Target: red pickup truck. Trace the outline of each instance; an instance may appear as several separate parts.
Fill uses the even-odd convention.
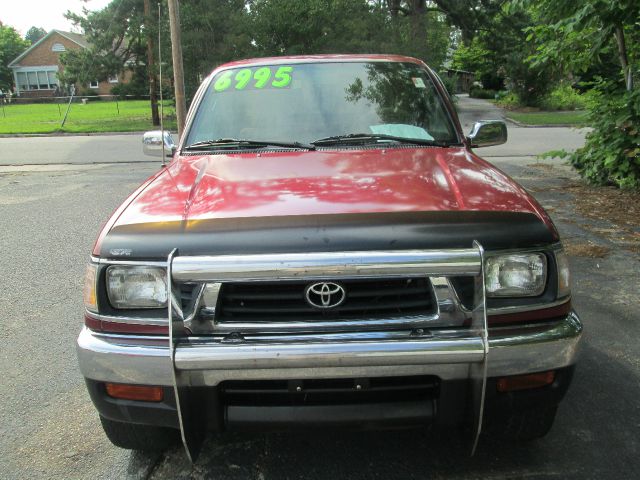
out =
[[[79,364],[107,435],[115,445],[133,449],[158,449],[182,440],[191,459],[196,458],[206,432],[242,428],[380,427],[399,426],[452,428],[465,425],[473,449],[484,431],[525,439],[543,436],[551,427],[558,405],[569,386],[582,331],[580,320],[572,308],[568,262],[555,227],[541,206],[518,184],[471,149],[506,142],[506,125],[499,121],[479,121],[468,136],[463,135],[452,101],[437,75],[421,61],[408,57],[368,55],[324,55],[243,60],[218,67],[202,84],[193,101],[183,133],[177,146],[167,132],[147,132],[142,143],[146,153],[171,157],[170,162],[135,191],[112,216],[98,236],[85,276],[85,325],[78,339]]]

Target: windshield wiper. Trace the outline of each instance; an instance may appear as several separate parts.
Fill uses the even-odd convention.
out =
[[[320,146],[344,144],[362,144],[375,143],[379,141],[392,141],[400,143],[435,146],[446,147],[451,145],[451,143],[428,139],[409,138],[385,134],[361,133],[353,133],[349,134],[339,135],[322,138],[311,142],[312,145]]]
[[[315,150],[315,146],[296,142],[267,141],[257,140],[240,139],[228,138],[222,138],[214,140],[209,140],[196,142],[182,148],[185,150],[204,150],[227,149],[248,149],[270,147],[279,147],[297,149],[304,149]]]

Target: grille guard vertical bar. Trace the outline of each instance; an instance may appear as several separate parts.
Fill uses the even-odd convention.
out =
[[[167,261],[167,289],[169,297],[168,306],[169,338],[169,344],[171,355],[171,367],[176,406],[182,440],[185,451],[190,462],[195,462],[199,454],[206,432],[205,428],[206,422],[204,418],[199,419],[193,412],[194,406],[199,397],[188,391],[188,387],[181,385],[180,378],[180,373],[175,366],[175,357],[177,345],[177,339],[184,330],[184,318],[180,309],[174,317],[173,292],[172,271],[174,258],[179,251],[175,248],[169,255]]]
[[[473,410],[472,421],[473,436],[471,450],[471,457],[475,454],[482,428],[486,390],[489,348],[485,280],[485,259],[484,250],[482,246],[478,241],[474,241],[474,245],[478,250],[481,261],[481,266],[479,275],[474,278],[474,307],[472,313],[471,326],[472,330],[478,332],[482,339],[484,354],[482,363],[470,363],[470,379],[472,386],[472,393],[471,397]]]

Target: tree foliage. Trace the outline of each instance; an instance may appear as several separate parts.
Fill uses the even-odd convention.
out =
[[[566,0],[529,0],[523,3],[534,9],[543,22],[529,29],[529,39],[536,44],[536,51],[531,57],[532,65],[545,67],[551,64],[560,64],[566,72],[581,74],[589,71],[593,78],[592,87],[597,94],[590,112],[590,122],[593,130],[587,134],[585,146],[568,156],[572,164],[590,181],[597,184],[613,184],[621,187],[640,188],[640,90],[638,83],[640,52],[640,3],[634,0],[584,0],[577,2]],[[617,68],[609,68],[617,62]]]
[[[386,35],[388,25],[380,8],[363,0],[311,0],[304,2],[293,0],[256,0],[250,3],[250,31],[255,41],[257,55],[309,54],[320,53],[358,53],[376,51],[376,46],[385,49],[385,44],[391,39]]]
[[[523,104],[533,106],[537,105],[559,77],[559,69],[552,65],[532,65],[528,58],[535,53],[535,44],[528,40],[527,30],[538,21],[535,11],[515,0],[479,0],[466,2],[474,13],[475,22],[468,22],[476,27],[475,32],[469,32],[463,37],[463,41],[454,54],[454,66],[475,72],[485,88],[497,90],[506,87],[515,92]]]
[[[606,79],[620,81],[627,90],[633,90],[633,77],[638,75],[638,63],[640,55],[640,3],[635,0],[583,0],[579,2],[568,0],[521,0],[517,3],[525,5],[536,13],[541,20],[539,24],[528,28],[528,40],[536,43],[536,50],[531,59],[532,66],[542,65],[547,67],[551,64],[561,64],[565,70],[573,72],[585,72],[595,64],[603,65],[616,58],[619,63],[618,78]]]
[[[310,0],[303,2],[295,0],[254,0],[249,3],[251,15],[250,30],[258,55],[308,54],[319,53],[393,53],[414,56],[422,59],[438,69],[444,61],[450,42],[451,28],[443,12],[436,7],[428,7],[425,0],[375,2],[364,0]]]
[[[47,34],[46,30],[40,27],[32,26],[25,35],[25,40],[29,42],[32,46],[35,43]]]
[[[187,98],[191,98],[204,77],[210,73],[213,68],[222,63],[235,59],[251,56],[253,47],[251,43],[252,38],[247,27],[249,19],[244,0],[192,0],[180,2],[180,15],[182,35],[184,72]],[[168,20],[165,29],[163,55],[167,59],[171,59],[171,49],[169,39],[169,28]]]
[[[13,75],[12,70],[7,65],[28,48],[29,43],[21,38],[20,34],[12,27],[0,24],[0,88],[4,91],[9,90],[13,84]]]
[[[78,82],[83,84],[97,80],[101,81],[124,70],[126,64],[144,58],[145,51],[144,20],[143,4],[142,0],[114,0],[103,9],[96,11],[89,11],[85,8],[81,14],[67,12],[65,16],[82,29],[89,44],[89,48],[76,50],[69,50],[60,56],[65,68],[59,75],[62,82],[70,84]]]

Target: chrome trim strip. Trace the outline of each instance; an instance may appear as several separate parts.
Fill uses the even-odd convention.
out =
[[[490,257],[495,256],[515,254],[538,253],[550,252],[555,253],[555,252],[563,249],[561,242],[552,244],[541,247],[516,248],[493,250],[485,252],[485,257]]]
[[[480,271],[480,259],[476,249],[454,249],[448,250],[365,251],[351,252],[318,252],[287,254],[230,255],[186,257],[176,257],[173,263],[173,279],[179,282],[193,281],[198,282],[253,281],[268,279],[273,280],[300,279],[335,279],[349,277],[405,276],[415,274],[438,275],[477,275]]]
[[[91,256],[91,262],[99,264],[108,265],[120,265],[143,266],[151,266],[166,267],[166,261],[153,261],[137,260],[115,259],[106,258],[98,257]]]
[[[167,318],[160,318],[162,317],[154,318],[135,317],[125,316],[119,316],[107,315],[95,313],[85,309],[85,315],[98,320],[116,323],[126,323],[144,325],[167,326],[168,322]]]
[[[316,332],[357,329],[369,331],[386,327],[431,328],[449,326],[455,326],[436,315],[428,316],[410,316],[382,319],[378,318],[351,320],[342,320],[338,319],[330,321],[298,321],[259,323],[224,322],[216,323],[212,333],[220,334],[236,332],[246,333],[293,332]]]
[[[497,315],[502,315],[506,314],[519,313],[541,310],[545,309],[552,308],[565,304],[571,300],[571,296],[567,296],[553,302],[544,303],[519,306],[509,306],[505,307],[493,308],[488,309],[488,316]]]
[[[466,363],[482,361],[484,353],[481,338],[466,335],[466,337],[443,339],[432,337],[400,341],[360,341],[316,343],[244,344],[224,343],[195,345],[190,343],[178,345],[175,357],[175,367],[179,370],[221,370],[251,368],[258,369],[313,367],[342,367],[359,366],[455,363]]]

